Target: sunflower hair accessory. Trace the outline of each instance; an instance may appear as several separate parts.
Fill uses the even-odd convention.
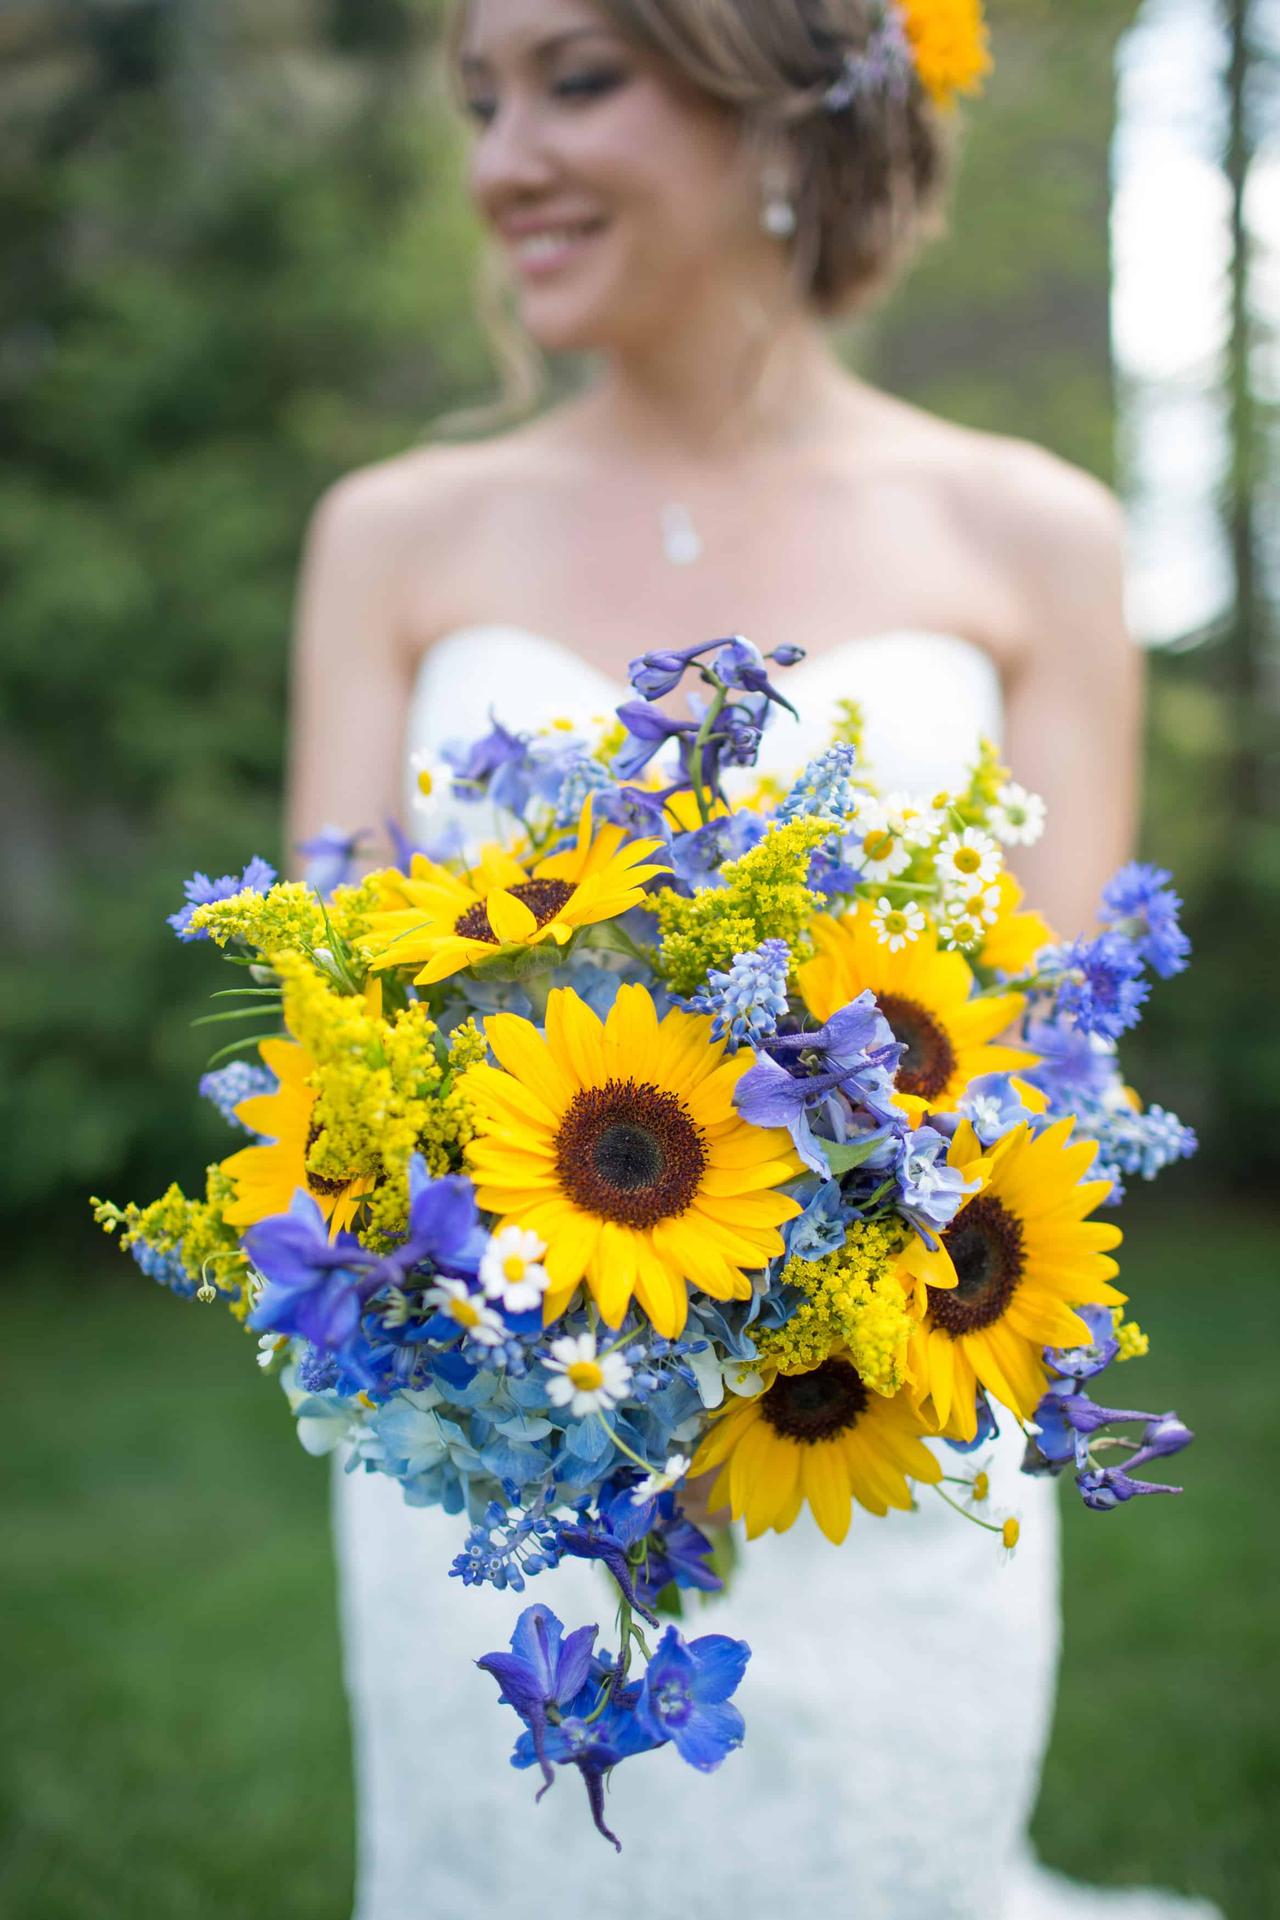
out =
[[[992,66],[987,29],[980,0],[886,0],[864,47],[845,52],[840,73],[823,95],[822,105],[829,114],[844,113],[877,94],[903,103],[909,95],[913,74],[935,104],[948,109],[959,94],[976,94]]]

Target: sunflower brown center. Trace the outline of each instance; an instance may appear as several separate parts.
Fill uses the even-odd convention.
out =
[[[890,993],[877,996],[878,1004],[896,1039],[906,1047],[898,1068],[895,1083],[898,1091],[926,1099],[934,1099],[947,1087],[955,1071],[956,1057],[950,1038],[933,1014],[917,1002],[906,997]]]
[[[929,1303],[934,1323],[954,1338],[989,1326],[1001,1317],[1024,1275],[1023,1231],[1020,1221],[993,1195],[980,1195],[961,1212],[953,1226],[942,1236],[956,1269],[959,1284],[953,1289],[928,1288]]]
[[[538,930],[554,919],[575,892],[575,887],[568,882],[552,879],[530,879],[506,890],[526,907],[533,914]],[[466,910],[455,922],[454,930],[458,935],[496,945],[500,944],[490,922],[485,902],[479,900]]]
[[[685,1212],[697,1193],[707,1160],[703,1136],[682,1102],[672,1092],[627,1079],[581,1089],[570,1102],[555,1138],[556,1172],[564,1192],[586,1212],[630,1227],[647,1227]]]
[[[309,1130],[304,1151],[304,1171],[307,1188],[315,1197],[330,1198],[342,1194],[350,1183],[349,1179],[337,1178],[316,1173],[305,1163],[320,1137],[321,1129],[313,1122]]]
[[[805,1444],[827,1441],[852,1428],[868,1406],[869,1394],[853,1367],[843,1360],[829,1359],[812,1371],[797,1376],[779,1376],[761,1401],[762,1416],[778,1435]]]

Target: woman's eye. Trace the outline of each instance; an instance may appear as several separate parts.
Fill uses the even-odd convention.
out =
[[[597,97],[613,91],[622,84],[624,76],[616,71],[599,70],[568,76],[556,82],[552,90],[557,97],[575,99],[588,99]]]
[[[487,124],[493,119],[496,112],[496,105],[492,100],[478,97],[471,97],[464,102],[464,111],[468,117],[480,124]]]

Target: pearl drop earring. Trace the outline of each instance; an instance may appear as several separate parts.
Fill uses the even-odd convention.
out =
[[[762,178],[762,197],[760,219],[762,230],[773,238],[786,241],[794,236],[797,226],[796,209],[790,193],[786,170],[776,165],[765,169]]]

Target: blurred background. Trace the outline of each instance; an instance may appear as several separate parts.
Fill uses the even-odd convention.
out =
[[[2,1465],[12,1671],[0,1757],[5,1825],[0,1905],[17,1916],[344,1916],[351,1900],[350,1780],[325,1516],[326,1471],[297,1450],[285,1411],[226,1318],[157,1292],[88,1225],[87,1191],[145,1199],[227,1149],[220,1122],[193,1092],[208,1047],[191,1025],[218,973],[206,951],[179,949],[162,922],[192,869],[237,870],[254,850],[277,860],[287,638],[295,568],[307,511],[331,479],[426,435],[438,414],[492,397],[495,377],[470,307],[478,240],[459,188],[461,140],[432,76],[440,9],[426,0],[1,0],[0,12],[0,356],[0,793],[5,804],[0,1193],[10,1251],[0,1286],[10,1440]],[[1126,1276],[1154,1349],[1131,1383],[1143,1406],[1179,1405],[1202,1437],[1186,1461],[1187,1496],[1110,1517],[1067,1513],[1067,1642],[1060,1710],[1035,1832],[1049,1862],[1094,1880],[1159,1882],[1216,1897],[1237,1920],[1280,1913],[1275,1847],[1280,1549],[1261,1523],[1273,1460],[1280,1050],[1274,955],[1280,932],[1280,0],[990,0],[998,71],[972,122],[952,230],[888,307],[850,333],[849,356],[869,377],[955,419],[1035,439],[1117,485],[1130,509],[1132,625],[1151,658],[1143,854],[1174,868],[1198,955],[1191,973],[1164,986],[1125,1055],[1133,1082],[1200,1130],[1202,1156],[1129,1205]]]

